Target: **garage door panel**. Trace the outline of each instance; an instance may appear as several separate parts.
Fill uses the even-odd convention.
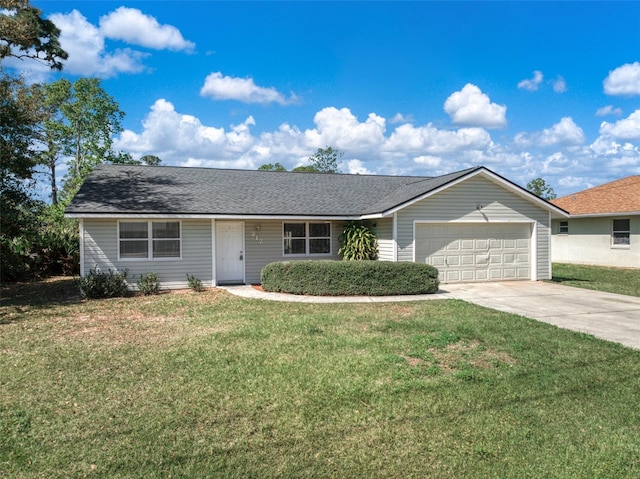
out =
[[[447,255],[445,264],[447,265],[445,266],[459,266],[460,264],[460,256],[448,255]]]
[[[428,259],[430,259],[429,264],[430,264],[434,266],[439,267],[445,266],[445,260],[444,256],[432,256]]]
[[[489,259],[488,255],[484,254],[480,254],[475,256],[475,265],[481,265],[483,266],[488,264],[489,263]]]
[[[503,267],[502,272],[503,279],[515,279],[517,276],[517,272],[515,268],[504,268]]]
[[[446,282],[457,282],[461,281],[461,278],[460,271],[456,270],[450,270],[446,271]]]
[[[475,280],[474,274],[473,270],[470,270],[466,269],[468,270],[463,270],[461,273],[461,280],[463,281],[470,282]]]
[[[513,253],[504,253],[501,257],[501,263],[506,264],[511,264],[516,262],[516,255]]]
[[[460,241],[461,245],[461,249],[464,250],[474,250],[475,248],[475,244],[473,240],[471,239],[464,239]]]
[[[431,264],[439,269],[441,282],[479,281],[515,279],[531,279],[530,224],[495,224],[491,225],[463,224],[418,224],[416,228],[415,248],[417,261]]]
[[[474,264],[474,255],[470,254],[463,254],[465,255],[461,255],[461,263],[459,264],[466,266],[473,266]]]
[[[488,270],[477,270],[475,273],[475,280],[478,281],[484,281],[488,280]]]

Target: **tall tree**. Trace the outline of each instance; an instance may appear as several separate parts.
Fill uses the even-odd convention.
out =
[[[527,189],[534,194],[539,197],[546,200],[551,200],[556,198],[557,196],[555,192],[551,186],[547,184],[543,178],[538,177],[530,181],[527,185]]]
[[[65,88],[60,88],[60,83],[55,83],[45,84],[40,86],[40,90],[42,97],[41,105],[42,115],[42,120],[39,124],[37,134],[38,140],[42,146],[40,152],[39,163],[45,169],[41,173],[49,178],[52,205],[58,205],[57,167],[62,159],[63,143],[66,132],[64,126],[64,120],[61,109],[63,104],[69,100],[69,90]]]
[[[52,69],[61,70],[63,65],[61,61],[67,59],[68,55],[61,47],[59,41],[60,31],[53,22],[42,18],[40,10],[30,5],[28,0],[0,0],[0,60],[7,57],[35,59],[49,65]]]
[[[302,166],[294,168],[292,171],[297,172],[308,172],[331,173],[339,173],[340,159],[343,155],[342,152],[329,146],[325,148],[319,148],[314,154],[309,157],[309,165]]]
[[[36,127],[42,119],[41,97],[36,86],[27,86],[20,77],[12,76],[3,70],[2,61],[8,57],[36,60],[46,64],[53,69],[62,69],[62,61],[68,57],[59,44],[59,31],[52,22],[42,19],[40,10],[30,6],[28,0],[0,0],[0,280],[15,279],[29,273],[34,256],[33,244],[39,223],[36,217],[42,208],[42,203],[32,199],[29,188],[39,159],[36,137]]]
[[[96,165],[103,162],[122,163],[138,163],[131,159],[130,155],[116,152],[112,149],[113,135],[122,131],[121,123],[124,116],[117,103],[101,86],[100,80],[93,78],[81,78],[73,84],[64,78],[46,86],[47,101],[51,108],[48,119],[45,123],[47,152],[43,153],[45,158],[54,159],[58,154],[69,158],[68,169],[62,193],[64,199],[69,200],[79,188],[86,177]],[[52,176],[56,172],[49,170]],[[50,167],[56,164],[49,163]]]

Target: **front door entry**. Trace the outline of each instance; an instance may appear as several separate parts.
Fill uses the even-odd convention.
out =
[[[244,265],[243,236],[244,226],[243,222],[215,222],[216,238],[216,271],[218,283],[242,283],[244,280]]]

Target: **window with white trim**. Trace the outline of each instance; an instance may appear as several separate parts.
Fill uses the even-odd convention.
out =
[[[625,247],[630,245],[630,219],[614,219],[612,223],[612,246],[616,246]]]
[[[181,225],[179,221],[122,221],[118,222],[119,259],[175,259],[181,257]]]
[[[328,222],[288,222],[283,224],[283,249],[284,255],[297,255],[301,256],[318,255],[331,255],[331,224]]]
[[[561,234],[568,234],[569,232],[569,222],[567,221],[560,221],[559,224],[559,228],[558,233]]]

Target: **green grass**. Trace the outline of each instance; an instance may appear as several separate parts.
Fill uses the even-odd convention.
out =
[[[571,264],[553,263],[553,282],[561,283],[566,285],[601,291],[640,297],[640,268],[619,268]]]
[[[640,351],[456,300],[435,300],[409,303],[321,305],[244,300],[219,291],[179,292],[151,297],[80,301],[72,282],[58,280],[3,289],[0,311],[0,477],[23,478],[99,477],[104,478],[326,478],[592,478],[599,477],[636,478],[640,476]]]

